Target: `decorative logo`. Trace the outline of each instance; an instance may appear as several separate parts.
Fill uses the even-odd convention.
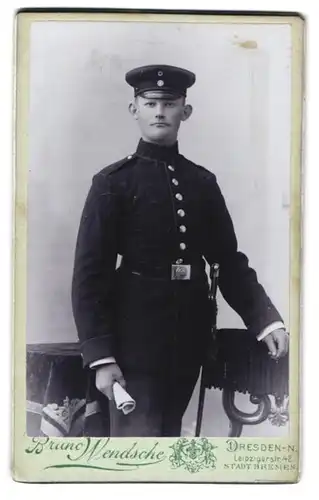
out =
[[[164,81],[162,80],[158,80],[157,82],[157,86],[162,87],[164,85]]]
[[[216,469],[216,457],[213,451],[217,447],[212,445],[207,438],[193,439],[190,440],[186,438],[179,438],[174,445],[169,447],[173,449],[173,453],[168,457],[174,469],[182,467],[191,473],[196,473],[203,469]]]

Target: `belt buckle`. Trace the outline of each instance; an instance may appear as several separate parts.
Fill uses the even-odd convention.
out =
[[[190,280],[191,272],[191,265],[176,264],[172,264],[171,269],[171,279],[174,280]]]

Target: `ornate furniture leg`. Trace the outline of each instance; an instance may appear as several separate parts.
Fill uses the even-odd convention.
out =
[[[272,424],[273,425],[280,427],[281,426],[285,426],[289,419],[289,412],[288,407],[289,403],[289,399],[288,397],[276,396],[275,399],[275,403],[274,407],[272,407],[268,418]]]
[[[247,413],[242,411],[237,408],[234,401],[235,399],[235,391],[227,389],[223,389],[222,398],[224,410],[229,419],[230,423],[229,437],[240,437],[242,432],[243,425],[255,425],[261,423],[267,419],[271,411],[271,402],[268,395],[259,396],[251,395],[250,398],[251,403],[258,405],[256,411],[252,413]]]

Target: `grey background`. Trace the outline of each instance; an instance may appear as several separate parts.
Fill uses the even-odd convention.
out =
[[[177,24],[173,23],[38,22],[32,25],[31,50],[29,137],[28,222],[28,285],[27,342],[60,342],[77,340],[71,309],[70,290],[75,242],[80,216],[92,176],[103,167],[133,152],[139,138],[138,129],[126,110],[133,93],[124,80],[125,72],[135,66],[154,63],[173,64],[185,67],[197,73],[197,82],[188,94],[188,101],[195,107],[191,119],[182,124],[179,142],[181,153],[216,173],[234,222],[240,248],[247,254],[260,279],[289,326],[289,213],[290,109],[291,33],[288,25]],[[222,410],[219,390],[208,393],[203,434],[221,436],[227,435],[228,423]],[[243,326],[242,321],[220,297],[218,325],[222,327]],[[243,434],[249,436],[272,436],[286,434],[287,428],[276,428],[267,422],[257,427],[247,427]],[[193,433],[197,397],[195,392],[184,420],[184,434]],[[243,410],[254,410],[246,396],[238,396],[238,403]]]

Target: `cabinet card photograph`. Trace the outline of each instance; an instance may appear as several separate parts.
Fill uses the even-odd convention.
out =
[[[297,13],[210,13],[97,10],[70,11],[25,9],[16,13],[15,108],[14,384],[13,475],[17,481],[60,482],[78,481],[91,482],[297,482],[299,475],[299,396],[301,193],[302,165],[303,39],[304,19]]]

